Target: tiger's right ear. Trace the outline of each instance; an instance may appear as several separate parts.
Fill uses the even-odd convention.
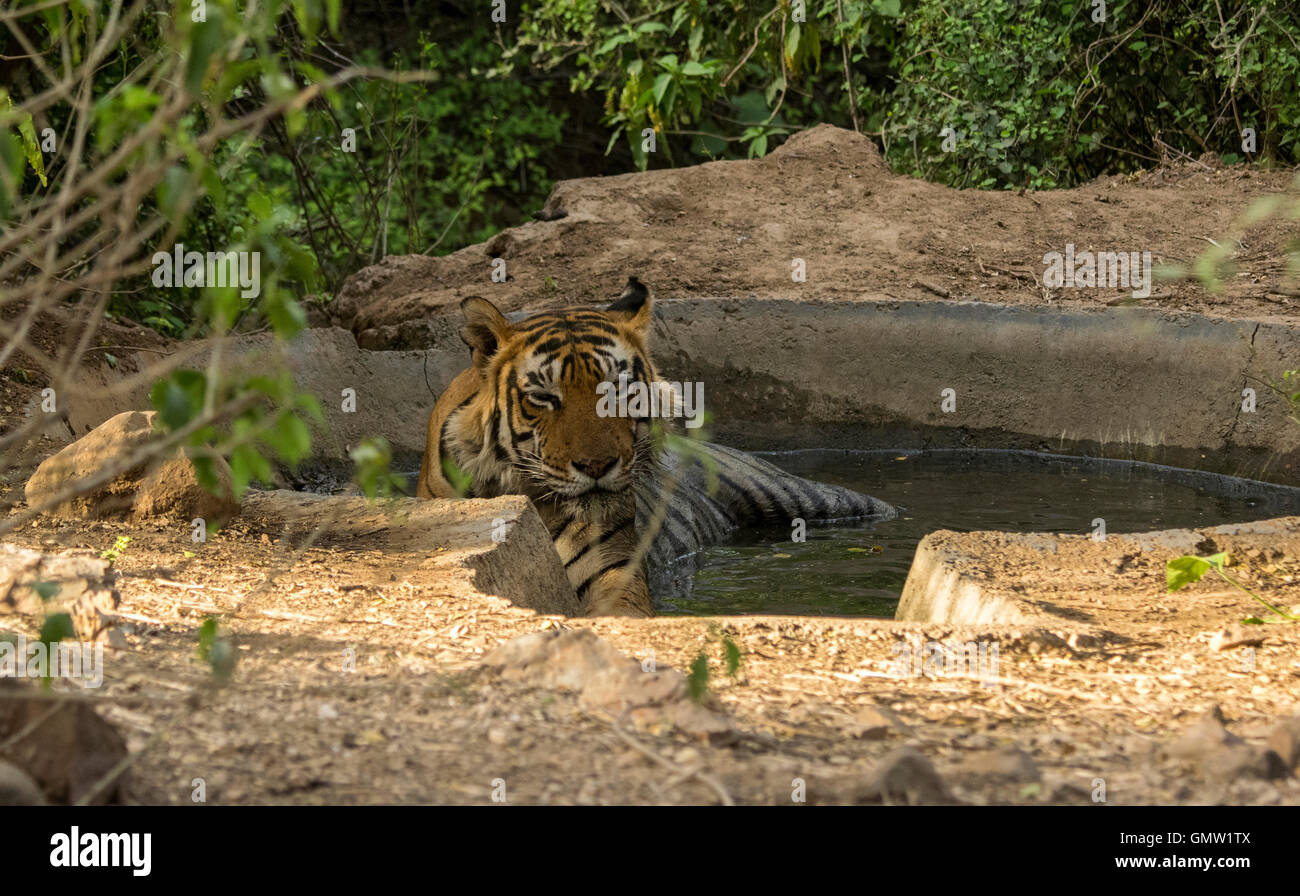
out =
[[[608,312],[621,312],[626,315],[626,320],[639,330],[646,331],[651,318],[651,300],[648,288],[635,276],[630,276],[620,297],[605,309]]]
[[[503,344],[516,333],[510,323],[491,301],[476,296],[464,299],[460,306],[467,324],[459,331],[462,339],[471,350],[474,367],[484,369]]]

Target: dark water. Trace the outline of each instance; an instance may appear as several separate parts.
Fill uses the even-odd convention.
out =
[[[794,543],[789,528],[746,533],[739,541],[707,550],[693,559],[698,564],[690,594],[668,597],[660,612],[686,614],[773,614],[893,616],[918,541],[936,529],[1092,533],[1095,519],[1104,519],[1107,533],[1216,525],[1300,513],[1300,489],[1148,464],[1001,451],[861,452],[813,450],[761,455],[797,475],[847,486],[889,502],[899,509],[899,518],[869,527],[808,527],[806,542]]]

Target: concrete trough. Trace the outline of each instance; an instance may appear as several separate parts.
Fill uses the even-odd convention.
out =
[[[1086,310],[1007,306],[973,302],[817,301],[665,298],[657,302],[653,349],[665,379],[703,382],[714,440],[755,450],[809,447],[926,449],[939,447],[1016,448],[1149,461],[1300,486],[1300,431],[1284,398],[1267,388],[1300,358],[1300,326],[1126,307]],[[435,396],[469,360],[458,334],[458,311],[427,327],[431,343],[425,352],[361,350],[350,332],[338,329],[310,329],[285,348],[259,337],[235,340],[225,351],[248,366],[288,363],[300,387],[319,398],[327,418],[315,441],[314,465],[349,470],[348,450],[366,435],[382,435],[392,444],[397,468],[414,470],[423,451],[426,418]],[[942,540],[926,539],[917,555],[898,618],[969,623],[1010,622],[1026,613],[1023,603],[974,582]],[[127,355],[116,372],[103,368],[85,378],[65,404],[72,429],[79,435],[121,410],[147,407],[148,380],[123,382],[123,371],[141,370],[155,357]],[[208,356],[201,349],[189,363],[202,366]]]

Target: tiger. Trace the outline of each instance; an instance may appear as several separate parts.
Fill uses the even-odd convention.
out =
[[[666,407],[680,409],[680,395],[660,379],[649,350],[653,302],[648,287],[632,275],[619,298],[602,310],[582,308],[536,313],[512,323],[492,302],[477,296],[461,301],[464,325],[459,334],[470,350],[470,363],[439,396],[431,412],[416,494],[424,499],[521,495],[529,497],[546,527],[582,607],[588,615],[650,617],[655,611],[647,568],[661,568],[732,536],[741,527],[760,523],[890,518],[895,512],[888,504],[848,489],[802,479],[745,452],[700,440],[677,440],[678,447],[669,446],[663,422],[633,401],[626,416],[611,416],[599,397],[634,383],[657,393]]]

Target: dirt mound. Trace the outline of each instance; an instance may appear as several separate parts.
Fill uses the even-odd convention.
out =
[[[796,135],[768,157],[557,183],[545,211],[566,216],[507,229],[486,242],[440,258],[391,256],[346,281],[333,308],[334,322],[353,330],[365,348],[418,348],[427,346],[465,296],[483,294],[507,310],[538,309],[610,300],[629,273],[637,273],[663,297],[800,298],[811,300],[941,300],[1095,307],[1122,303],[1235,316],[1285,317],[1297,314],[1300,289],[1286,274],[1286,243],[1295,236],[1285,220],[1269,219],[1239,234],[1240,244],[1227,243],[1235,222],[1255,198],[1288,190],[1293,174],[1223,166],[1212,158],[1135,175],[1103,178],[1076,189],[1044,192],[992,192],[954,189],[891,173],[870,138],[826,125]],[[1044,253],[1076,251],[1150,252],[1154,265],[1190,263],[1214,242],[1232,247],[1237,273],[1214,295],[1192,281],[1157,281],[1147,299],[1133,300],[1129,289],[1043,287]],[[491,281],[492,258],[504,258],[508,280]],[[792,263],[798,257],[806,263],[806,282],[792,282]]]

